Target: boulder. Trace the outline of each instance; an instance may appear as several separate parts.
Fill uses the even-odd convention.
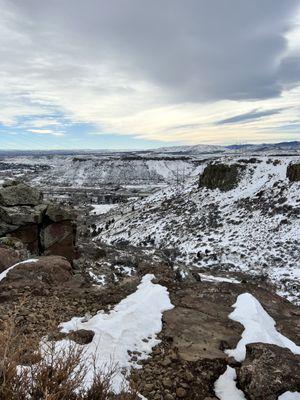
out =
[[[38,206],[34,207],[26,206],[18,206],[8,207],[0,206],[0,220],[8,224],[16,226],[24,225],[29,224],[37,224],[41,223],[43,216],[43,211],[48,206],[44,205],[44,207]]]
[[[287,168],[287,178],[292,182],[300,181],[300,166],[299,162],[298,164],[294,163],[296,164],[289,164]]]
[[[75,256],[76,226],[74,222],[76,217],[73,211],[56,204],[46,203],[42,203],[42,195],[38,190],[31,188],[23,183],[11,181],[0,188],[0,236],[12,236],[22,241],[33,255],[59,255],[67,257],[71,262]]]
[[[72,279],[72,266],[64,257],[56,256],[44,256],[46,257],[41,257],[36,261],[30,261],[22,263],[18,265],[9,271],[6,277],[2,282],[3,282],[14,287],[25,287],[23,286],[38,287],[52,285],[58,285],[63,284]]]
[[[0,205],[12,207],[13,206],[35,206],[41,203],[42,199],[42,194],[38,190],[27,185],[22,183],[18,183],[12,185],[1,188],[0,193]]]
[[[238,386],[242,389],[249,400],[276,400],[279,395],[287,391],[299,391],[300,385],[300,355],[295,355],[288,349],[279,347],[275,345],[259,343],[254,343],[246,346],[246,357],[241,367],[237,371]]]
[[[71,340],[81,345],[85,345],[91,343],[93,339],[95,334],[94,331],[90,330],[86,330],[82,329],[76,331],[72,331],[66,336]]]
[[[202,174],[199,179],[199,187],[205,187],[209,189],[219,189],[222,191],[227,191],[231,190],[237,186],[240,180],[240,172],[244,167],[238,164],[234,164],[230,165],[223,164],[209,164],[204,170]]]

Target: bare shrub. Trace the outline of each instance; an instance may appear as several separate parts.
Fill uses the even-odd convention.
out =
[[[112,380],[118,369],[112,368],[107,372],[99,371],[92,364],[93,372],[93,383],[88,389],[84,387],[85,377],[88,371],[84,363],[84,348],[70,341],[68,346],[58,350],[55,341],[50,341],[41,347],[37,340],[18,333],[14,323],[14,315],[5,321],[0,332],[0,400],[134,400],[138,399],[137,391],[130,389],[130,393],[123,393],[116,395],[111,392]]]

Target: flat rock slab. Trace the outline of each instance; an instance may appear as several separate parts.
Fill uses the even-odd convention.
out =
[[[227,357],[223,350],[230,348],[234,348],[240,339],[244,328],[241,324],[229,319],[229,315],[233,310],[232,306],[235,302],[238,295],[247,292],[251,293],[257,298],[268,313],[273,317],[277,324],[276,326],[279,331],[296,342],[299,340],[300,326],[300,314],[298,308],[279,296],[254,285],[247,284],[215,283],[199,282],[191,285],[179,285],[169,288],[171,301],[175,308],[164,313],[164,336],[172,338],[173,344],[178,350],[179,356],[188,361],[196,361],[200,359],[223,358]]]

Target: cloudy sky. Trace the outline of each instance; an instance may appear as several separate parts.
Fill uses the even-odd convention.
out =
[[[300,140],[300,0],[76,0],[0,0],[0,148],[36,149],[85,148],[145,148],[176,144],[220,144]]]

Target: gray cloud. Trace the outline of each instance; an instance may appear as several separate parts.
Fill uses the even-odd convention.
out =
[[[291,24],[291,19],[300,4],[300,0],[232,0],[228,1],[212,0],[164,0],[160,1],[138,0],[88,0],[84,1],[64,0],[2,0],[2,6],[16,15],[15,30],[27,34],[28,42],[14,46],[4,46],[0,52],[0,66],[2,71],[10,67],[12,62],[17,73],[43,77],[61,85],[85,79],[86,69],[91,68],[97,73],[103,66],[124,72],[136,80],[148,81],[165,89],[171,101],[182,101],[193,102],[229,99],[261,99],[279,96],[286,81],[290,84],[300,81],[299,70],[295,63],[289,63],[283,67],[280,61],[284,56],[287,44],[284,36]]]
[[[244,123],[262,118],[268,116],[270,116],[278,114],[284,110],[284,108],[280,108],[282,109],[273,109],[261,111],[257,110],[256,109],[246,113],[241,114],[228,118],[221,120],[216,122],[216,125],[233,124],[240,123]]]
[[[300,133],[300,123],[298,122],[296,123],[294,123],[282,125],[276,128],[276,129],[284,131],[295,131],[299,133]]]
[[[288,57],[282,61],[280,68],[280,74],[282,82],[287,88],[292,87],[296,85],[299,83],[300,77],[300,55],[296,56],[292,56]]]

